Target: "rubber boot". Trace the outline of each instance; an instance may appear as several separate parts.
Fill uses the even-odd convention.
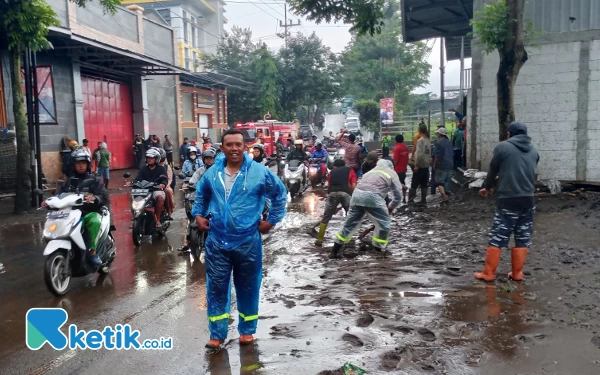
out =
[[[407,193],[408,188],[405,186],[403,186],[402,189],[402,197],[403,195],[402,203],[406,203],[406,199]]]
[[[211,349],[219,349],[223,343],[225,341],[216,339],[211,339],[205,346],[206,348]]]
[[[520,281],[524,279],[523,271],[523,267],[525,263],[528,250],[528,248],[512,248],[511,252],[512,268],[512,272],[508,273],[508,277],[516,281]]]
[[[241,335],[239,339],[240,346],[241,345],[245,345],[252,344],[254,341],[253,335]]]
[[[487,281],[494,281],[495,277],[495,272],[497,268],[500,258],[501,249],[493,246],[488,246],[486,253],[486,257],[484,271],[473,274],[475,278]]]
[[[409,192],[408,199],[408,203],[414,203],[414,200],[416,196],[416,189],[410,189]]]
[[[422,187],[421,190],[421,204],[426,205],[427,201],[427,187]]]
[[[341,247],[342,249],[342,244],[334,243],[334,245],[332,249],[332,251],[329,257],[331,259],[337,259],[341,258],[340,253]]]
[[[325,223],[321,223],[317,239],[315,243],[316,246],[321,247],[322,247],[323,242],[325,233],[326,232],[327,224]]]

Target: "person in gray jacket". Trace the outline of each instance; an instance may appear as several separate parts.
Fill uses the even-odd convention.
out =
[[[508,140],[500,143],[496,146],[486,179],[480,192],[483,197],[488,197],[492,192],[498,178],[497,185],[498,199],[487,251],[484,271],[475,274],[475,278],[487,281],[493,281],[500,258],[501,248],[508,248],[510,237],[514,232],[515,247],[511,250],[512,270],[507,276],[518,282],[523,279],[523,268],[531,241],[533,226],[533,218],[535,211],[535,170],[539,161],[539,155],[527,133],[527,126],[520,122],[512,122],[508,128]]]
[[[390,160],[382,159],[377,162],[377,166],[364,175],[353,192],[347,217],[342,229],[337,234],[330,258],[340,258],[339,252],[344,244],[350,242],[354,233],[358,228],[366,214],[376,227],[372,240],[372,246],[376,249],[381,251],[387,246],[389,233],[391,226],[390,213],[401,204],[402,196],[402,186],[398,177],[393,168],[393,164]],[[393,199],[389,205],[386,204],[386,198],[390,190],[393,194]]]

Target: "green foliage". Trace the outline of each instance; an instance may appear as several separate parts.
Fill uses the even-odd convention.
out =
[[[517,22],[516,20],[510,21],[508,8],[506,0],[496,0],[498,1],[488,3],[480,10],[475,12],[473,18],[470,23],[474,31],[471,35],[475,36],[477,42],[485,46],[486,53],[490,53],[496,50],[501,50],[504,46],[505,41],[509,38],[509,22]],[[531,44],[532,41],[539,33],[534,30],[533,23],[527,22],[525,25],[523,39],[525,45]]]
[[[360,99],[369,99],[378,100],[385,97],[395,97],[398,104],[408,103],[410,93],[416,88],[421,86],[428,82],[428,78],[431,67],[426,61],[425,56],[428,51],[427,47],[422,43],[406,44],[401,41],[401,32],[400,5],[398,0],[387,2],[388,7],[385,12],[384,25],[380,34],[372,36],[368,35],[355,36],[343,54],[342,60],[343,87],[345,92],[351,93]]]
[[[256,52],[256,58],[253,62],[254,80],[257,86],[257,101],[256,105],[259,114],[271,113],[272,118],[277,118],[276,111],[276,105],[280,95],[280,89],[277,82],[278,72],[275,60],[265,46]]]
[[[328,23],[342,21],[353,25],[350,31],[363,35],[368,33],[372,35],[380,32],[383,25],[382,19],[384,15],[382,10],[384,7],[384,0],[347,0],[343,1],[321,0],[290,0],[288,1],[294,13],[304,16],[309,20],[319,23],[324,22]]]
[[[28,46],[35,50],[40,50],[50,47],[46,37],[51,26],[60,26],[59,22],[53,9],[44,0],[19,1],[0,2],[0,33],[6,35],[9,49],[15,51],[19,51]]]
[[[360,114],[360,120],[361,126],[375,132],[379,130],[380,120],[380,105],[377,101],[373,100],[360,100],[355,103],[353,108]]]

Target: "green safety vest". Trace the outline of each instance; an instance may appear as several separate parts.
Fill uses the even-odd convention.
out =
[[[392,139],[390,135],[387,135],[382,138],[382,147],[385,148],[389,148],[390,142],[391,144]]]

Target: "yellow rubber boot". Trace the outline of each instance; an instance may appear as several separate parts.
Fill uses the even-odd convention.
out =
[[[322,247],[323,242],[324,240],[324,236],[326,231],[327,225],[326,223],[321,223],[317,239],[315,243],[316,246],[321,247]]]
[[[486,254],[485,266],[483,271],[474,274],[475,278],[487,281],[494,281],[495,277],[495,273],[500,259],[501,249],[493,246],[488,246]]]

